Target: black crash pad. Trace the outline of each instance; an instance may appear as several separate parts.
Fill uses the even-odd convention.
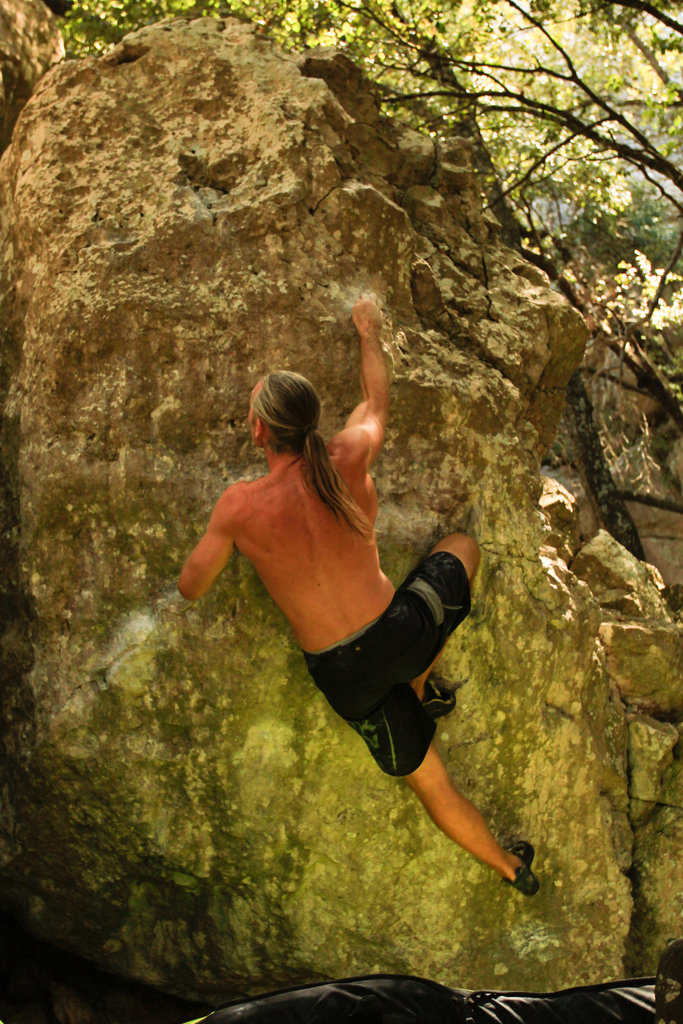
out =
[[[468,991],[452,989],[421,978],[399,975],[372,975],[277,992],[222,1006],[202,1020],[202,1024],[340,1024],[481,1024],[655,1024],[654,978],[645,978],[572,988],[551,993]]]

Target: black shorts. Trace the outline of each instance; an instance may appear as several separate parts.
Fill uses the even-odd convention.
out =
[[[398,589],[386,611],[370,626],[338,644],[317,653],[303,652],[310,674],[334,710],[361,735],[381,769],[388,774],[398,776],[410,774],[421,765],[433,737],[435,725],[425,712],[410,683],[430,666],[455,628],[464,620],[470,609],[469,581],[463,563],[449,552],[439,551],[425,558],[408,576]]]

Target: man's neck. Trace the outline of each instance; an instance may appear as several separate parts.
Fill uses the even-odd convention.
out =
[[[285,452],[275,453],[266,445],[264,449],[267,460],[270,474],[279,475],[284,474],[303,458],[302,454],[297,454],[290,452]]]

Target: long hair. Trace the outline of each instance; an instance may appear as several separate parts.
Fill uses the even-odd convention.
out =
[[[369,521],[354,499],[345,481],[331,461],[323,438],[318,429],[321,407],[319,398],[311,383],[301,375],[286,370],[267,374],[261,381],[262,386],[252,401],[253,415],[267,425],[270,433],[269,446],[275,453],[291,452],[305,457],[306,484],[335,516],[352,530],[367,539],[371,531]]]

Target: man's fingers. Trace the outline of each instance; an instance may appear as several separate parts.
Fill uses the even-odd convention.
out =
[[[354,309],[365,306],[367,304],[373,305],[379,309],[380,309],[380,301],[378,297],[375,293],[363,293],[356,301],[354,305]]]
[[[352,310],[352,317],[355,324],[359,331],[373,327],[380,328],[382,324],[383,320],[381,309],[378,297],[372,293],[365,293],[356,300]]]

